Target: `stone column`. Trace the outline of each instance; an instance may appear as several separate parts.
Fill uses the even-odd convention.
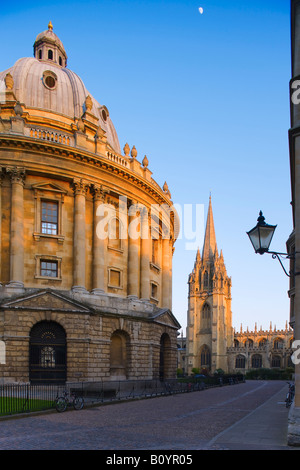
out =
[[[2,248],[2,218],[0,215],[0,280],[1,280],[3,275],[2,266],[2,260],[1,256]],[[2,169],[0,169],[0,214],[2,214],[2,183],[4,175],[4,174],[2,171]]]
[[[100,294],[105,292],[105,287],[104,283],[105,275],[105,249],[107,241],[104,237],[98,236],[102,234],[97,233],[97,226],[99,219],[100,221],[99,214],[97,217],[97,211],[99,207],[105,202],[105,192],[101,185],[94,185],[94,214],[93,219],[94,223],[93,242],[93,286],[92,293],[96,294]]]
[[[10,281],[8,285],[9,287],[20,288],[24,288],[24,206],[23,193],[25,178],[25,169],[17,167],[8,167],[6,170],[11,179],[11,217],[10,240]]]
[[[72,289],[79,292],[86,291],[85,283],[86,265],[85,267],[86,253],[86,246],[85,248],[86,238],[85,234],[86,228],[85,213],[86,193],[89,185],[81,179],[74,179],[73,183],[74,193],[74,217],[73,262],[73,285]]]
[[[175,249],[174,244],[173,246],[173,241],[174,240],[170,239],[169,250],[170,250],[169,267],[169,307],[172,312],[172,291],[173,293],[172,284],[172,279],[173,261],[173,256]]]
[[[140,258],[141,274],[141,300],[150,300],[150,266],[151,246],[150,231],[149,226],[148,211],[146,207],[142,207],[140,212],[141,216],[141,254]]]
[[[162,293],[161,308],[171,308],[170,303],[170,239],[162,237]]]
[[[128,230],[128,297],[135,299],[139,298],[139,285],[140,267],[139,258],[140,254],[139,251],[140,240],[140,236],[137,229],[140,221],[140,217],[138,214],[138,208],[137,204],[132,204],[129,209],[128,214],[129,221]]]

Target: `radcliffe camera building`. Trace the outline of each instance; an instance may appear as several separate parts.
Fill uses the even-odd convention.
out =
[[[166,183],[161,187],[152,177],[146,156],[139,163],[136,149],[126,144],[122,152],[108,108],[97,101],[86,89],[81,79],[67,67],[67,55],[50,22],[48,29],[37,36],[34,46],[34,57],[20,59],[10,68],[0,74],[0,172],[1,176],[0,199],[1,214],[0,227],[1,284],[0,289],[0,340],[5,346],[5,361],[0,362],[1,380],[5,382],[58,383],[67,381],[176,377],[177,330],[181,327],[172,313],[172,256],[179,225],[178,216],[173,210],[170,192]],[[138,228],[139,236],[127,237],[130,224]],[[149,237],[150,227],[154,228],[155,236]],[[149,209],[154,206],[158,208],[156,213]],[[103,213],[103,206],[110,209]]]

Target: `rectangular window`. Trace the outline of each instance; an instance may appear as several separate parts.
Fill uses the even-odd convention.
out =
[[[55,235],[59,234],[58,233],[58,202],[42,201],[41,206],[41,230],[42,234]]]
[[[151,298],[156,299],[157,299],[158,295],[158,286],[156,284],[152,283],[151,284]]]
[[[115,270],[111,269],[110,272],[110,277],[109,282],[110,280],[110,285],[114,287],[120,287],[121,285],[121,275],[120,271]]]
[[[152,241],[152,263],[154,264],[158,264],[158,240],[154,239]]]
[[[50,277],[57,278],[58,276],[58,262],[56,261],[45,260],[41,260],[40,269],[40,275],[46,277]]]

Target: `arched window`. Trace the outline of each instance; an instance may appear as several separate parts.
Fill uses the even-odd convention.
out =
[[[274,355],[273,357],[272,355],[271,367],[278,368],[282,367],[281,366],[281,357],[278,355]]]
[[[265,348],[267,344],[267,340],[268,339],[264,338],[260,340],[258,344],[258,347],[261,349]]]
[[[42,57],[42,51],[40,48],[38,55],[38,56],[41,61]]]
[[[208,289],[209,285],[209,280],[208,273],[209,272],[205,271],[203,281],[204,289]]]
[[[209,305],[208,304],[204,304],[202,311],[202,316],[200,329],[210,329],[211,327],[211,309]]]
[[[244,369],[245,367],[245,356],[241,355],[238,355],[236,358],[236,362],[235,366],[236,368],[240,368]]]
[[[200,357],[200,363],[202,368],[206,368],[210,369],[211,365],[211,356],[210,351],[207,345],[204,345],[201,350]]]
[[[48,51],[48,58],[49,60],[53,60],[53,52],[50,48]]]
[[[252,356],[252,359],[251,364],[252,368],[261,368],[262,366],[262,356],[258,354],[256,354]]]
[[[284,342],[282,338],[276,338],[274,341],[273,345],[274,349],[283,349],[284,345]]]

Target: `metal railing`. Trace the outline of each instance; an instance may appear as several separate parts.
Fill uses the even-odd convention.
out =
[[[193,378],[171,379],[163,381],[158,379],[146,380],[128,380],[112,381],[80,382],[68,383],[65,385],[53,385],[11,384],[0,385],[0,416],[2,416],[48,410],[55,408],[55,401],[57,397],[62,396],[65,390],[75,392],[75,394],[84,398],[85,406],[138,398],[148,398],[204,390],[211,387],[226,385],[232,385],[244,381],[243,376],[234,376],[222,379],[214,377],[202,379]]]

